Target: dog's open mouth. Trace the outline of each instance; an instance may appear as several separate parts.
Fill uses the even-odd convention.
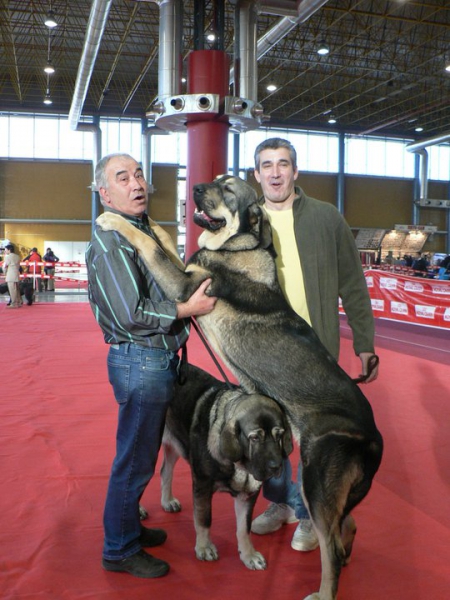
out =
[[[201,227],[210,231],[215,231],[225,226],[227,221],[224,218],[220,219],[215,219],[206,214],[204,211],[200,211],[196,209],[193,216],[194,223]]]

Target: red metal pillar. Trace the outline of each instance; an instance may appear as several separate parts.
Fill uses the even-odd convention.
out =
[[[194,206],[192,189],[194,185],[211,181],[218,175],[227,173],[228,165],[228,136],[229,124],[225,121],[219,121],[217,114],[205,112],[204,114],[191,114],[188,119],[187,126],[187,157],[186,232],[186,257],[190,257],[198,248],[197,239],[202,230],[193,223]],[[225,52],[216,50],[200,50],[191,52],[188,58],[188,94],[218,94],[221,99],[228,95],[229,81],[229,58]]]

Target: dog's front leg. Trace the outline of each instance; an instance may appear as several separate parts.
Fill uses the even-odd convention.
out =
[[[153,238],[139,230],[120,215],[110,212],[105,212],[97,218],[96,223],[105,231],[116,231],[128,240],[131,245],[136,249],[144,262],[155,278],[169,300],[176,302],[186,302],[204,280],[208,278],[209,274],[205,269],[193,268],[190,272],[186,272],[171,261],[169,257]]]
[[[254,548],[249,534],[253,511],[254,506],[257,498],[257,493],[249,497],[248,494],[239,494],[234,501],[236,518],[238,549],[241,561],[245,564],[246,567],[252,570],[265,570],[267,565],[264,556]]]
[[[218,560],[219,556],[218,552],[210,537],[210,531],[212,516],[212,500],[213,490],[210,482],[199,482],[193,472],[193,494],[194,516],[194,521],[196,536],[195,552],[198,559],[204,561],[213,561]]]

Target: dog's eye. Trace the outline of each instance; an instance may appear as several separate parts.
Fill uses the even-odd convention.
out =
[[[275,440],[275,441],[279,442],[281,441],[284,434],[284,429],[277,428],[273,430],[273,436]]]
[[[255,443],[259,441],[259,436],[256,434],[250,434],[248,437],[248,438],[251,443]]]

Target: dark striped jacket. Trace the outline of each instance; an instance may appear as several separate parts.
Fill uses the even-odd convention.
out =
[[[135,249],[124,238],[114,231],[104,231],[96,227],[86,253],[89,301],[95,317],[104,335],[105,342],[109,344],[132,342],[142,346],[177,351],[187,339],[189,334],[189,321],[176,319],[176,304],[168,300]],[[146,214],[141,219],[118,213],[140,230],[153,237]]]

